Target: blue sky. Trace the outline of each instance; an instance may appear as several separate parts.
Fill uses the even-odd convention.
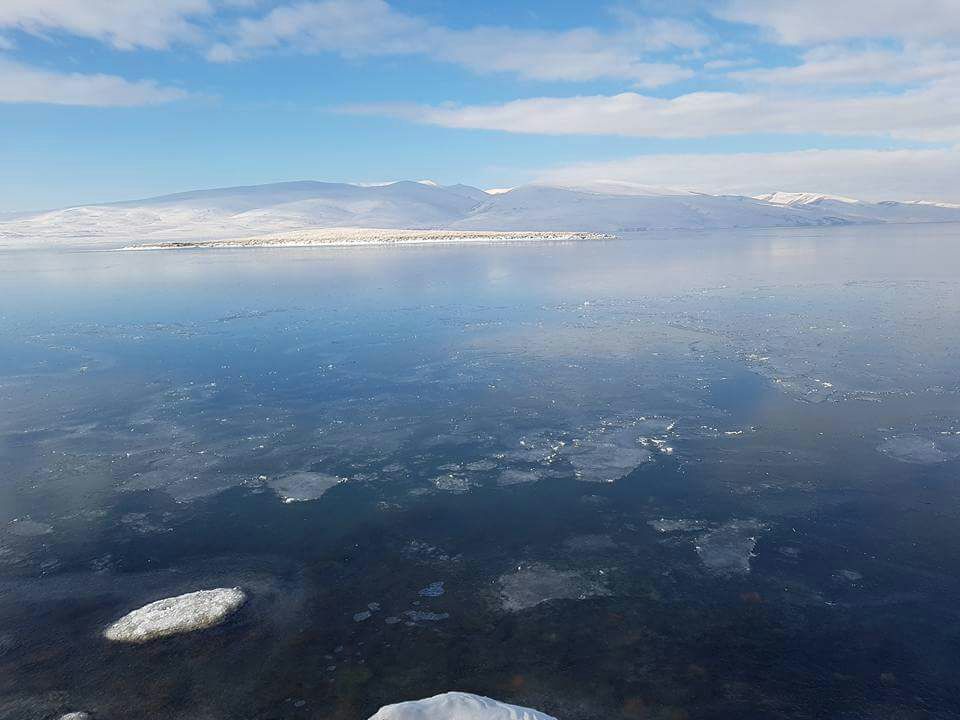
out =
[[[3,0],[0,9],[0,210],[33,209],[145,196],[194,188],[300,179],[371,182],[405,178],[501,187],[534,180],[566,182],[607,179],[726,192],[814,190],[879,199],[893,197],[960,201],[960,6],[956,0],[928,0],[922,14],[907,2],[730,0],[711,2],[440,2],[436,0]]]

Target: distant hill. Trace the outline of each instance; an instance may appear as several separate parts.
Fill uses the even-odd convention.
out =
[[[864,202],[848,198],[811,193],[774,193],[753,197],[718,195],[605,181],[575,188],[536,184],[491,192],[464,185],[440,186],[427,181],[363,185],[302,181],[193,191],[152,198],[0,217],[0,244],[11,246],[57,243],[128,244],[232,238],[315,228],[451,229],[497,231],[553,231],[620,232],[648,230],[783,227],[880,222],[960,222],[960,206],[922,202]]]

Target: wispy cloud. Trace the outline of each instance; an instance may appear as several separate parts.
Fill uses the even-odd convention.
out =
[[[135,48],[165,49],[176,41],[199,41],[203,33],[191,18],[210,14],[214,9],[208,0],[3,0],[0,4],[0,26],[40,35],[62,33],[95,39],[119,49],[129,50]]]
[[[791,66],[752,69],[729,73],[730,77],[743,81],[777,85],[801,85],[814,86],[835,85],[902,85],[920,83],[938,79],[960,77],[960,49],[942,45],[926,46],[911,45],[901,49],[851,49],[844,46],[827,45],[815,48],[805,53],[800,64]]]
[[[150,80],[130,81],[118,76],[101,74],[61,73],[43,69],[0,58],[0,103],[32,103],[83,106],[116,107],[127,107],[160,104],[187,98],[189,94],[180,89],[161,86]]]
[[[341,108],[347,112],[387,115],[438,126],[553,135],[612,135],[667,138],[700,138],[758,133],[791,134],[830,134],[850,136],[880,136],[928,141],[960,141],[960,105],[957,101],[960,80],[950,79],[901,93],[869,94],[847,97],[814,97],[767,93],[695,92],[672,98],[661,98],[630,92],[610,96],[540,97],[490,105],[454,106],[431,106],[412,104],[365,104]]]
[[[714,6],[713,13],[724,19],[758,26],[765,29],[774,39],[788,44],[807,45],[847,39],[880,38],[909,39],[927,41],[934,39],[960,38],[960,10],[956,0],[925,0],[921,3],[908,0],[770,0],[729,0]]]
[[[775,153],[701,154],[644,155],[611,162],[585,163],[544,170],[537,175],[540,181],[574,185],[604,180],[688,188],[702,191],[752,195],[777,189],[789,191],[813,191],[852,196],[867,200],[909,199],[960,202],[960,147],[938,149],[874,150],[811,150]]]
[[[643,18],[623,10],[617,12],[618,30],[606,33],[592,28],[577,28],[563,31],[523,30],[506,27],[478,27],[455,30],[397,10],[382,0],[325,0],[280,6],[259,18],[241,18],[227,32],[227,40],[212,47],[207,56],[214,61],[232,61],[275,49],[290,49],[307,53],[331,52],[346,57],[417,55],[461,66],[478,73],[505,72],[535,80],[580,81],[607,78],[625,80],[640,87],[656,87],[693,75],[689,68],[650,57],[664,51],[702,47],[709,41],[704,32],[690,23],[664,18]]]

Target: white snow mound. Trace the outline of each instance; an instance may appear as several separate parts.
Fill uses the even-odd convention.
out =
[[[104,630],[105,639],[118,642],[143,643],[152,640],[214,626],[222,622],[246,601],[247,595],[239,588],[219,588],[189,593],[152,602],[124,616]]]
[[[449,692],[421,700],[404,702],[383,707],[368,720],[556,720],[556,718],[532,709],[507,704],[482,696],[460,692]]]

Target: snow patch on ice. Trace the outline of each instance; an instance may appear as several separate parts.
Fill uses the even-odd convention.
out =
[[[218,588],[209,590],[198,591],[155,601],[129,613],[104,630],[104,638],[115,642],[141,643],[173,635],[185,633],[218,625],[243,605],[247,598],[246,593],[239,588]]]
[[[556,718],[532,709],[503,703],[487,697],[461,692],[449,692],[421,700],[403,702],[383,707],[368,720],[556,720]]]

